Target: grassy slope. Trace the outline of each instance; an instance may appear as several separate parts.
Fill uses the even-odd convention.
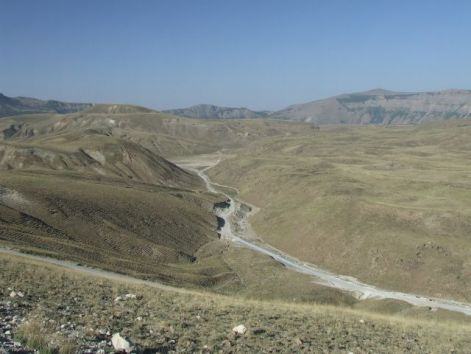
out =
[[[31,115],[0,119],[0,131],[7,129],[14,125],[21,125],[17,132],[8,141],[12,143],[17,142],[36,144],[53,149],[59,149],[74,151],[85,142],[91,147],[99,146],[111,139],[120,139],[124,141],[133,142],[152,151],[157,154],[166,158],[213,152],[223,148],[232,148],[247,144],[264,137],[275,136],[292,136],[302,134],[308,125],[283,122],[255,120],[232,120],[228,121],[188,119],[158,112],[150,113],[111,114],[82,112],[68,115]]]
[[[194,265],[195,255],[202,246],[217,239],[216,222],[211,210],[217,198],[206,193],[199,178],[186,172],[139,144],[109,133],[101,123],[106,124],[110,118],[99,115],[97,124],[72,117],[70,122],[62,123],[69,116],[53,115],[38,115],[5,119],[1,128],[15,126],[16,134],[4,138],[0,145],[0,240],[19,248],[48,254],[147,278],[155,278],[181,285],[210,285],[236,277],[226,265],[209,257],[198,259],[198,266]]]
[[[276,124],[276,128],[261,122],[249,122],[243,127],[238,121],[225,125],[218,122],[208,123],[155,113],[107,114],[92,112],[69,115],[42,115],[17,117],[0,121],[0,130],[15,126],[17,131],[0,143],[0,175],[3,192],[0,221],[0,239],[2,243],[36,253],[46,254],[141,277],[156,279],[179,286],[204,286],[223,293],[236,293],[248,297],[290,298],[300,301],[352,304],[352,298],[337,291],[312,285],[307,277],[291,273],[270,259],[244,250],[236,250],[217,240],[215,216],[211,213],[212,204],[221,198],[204,193],[200,179],[185,172],[161,158],[158,154],[164,150],[169,156],[180,152],[193,153],[218,150],[224,144],[236,144],[243,140],[283,133],[284,124]],[[258,264],[258,272],[253,271],[253,264]],[[245,135],[244,130],[250,130],[250,135]],[[286,285],[280,290],[279,283]]]
[[[466,175],[467,128],[450,123],[451,127],[390,128],[350,127],[316,130],[309,125],[269,121],[199,121],[158,113],[81,113],[66,115],[35,115],[0,120],[0,130],[16,125],[20,127],[14,135],[1,143],[14,149],[33,148],[51,152],[63,159],[71,159],[66,168],[55,162],[44,168],[45,158],[1,173],[3,181],[27,196],[37,198],[42,205],[34,211],[47,223],[74,236],[65,242],[45,234],[40,243],[42,250],[64,252],[78,260],[142,276],[159,278],[177,284],[210,286],[219,291],[253,297],[266,297],[349,304],[352,300],[334,291],[308,285],[305,277],[285,271],[265,258],[213,242],[199,247],[215,238],[214,219],[208,210],[215,197],[189,191],[202,188],[200,181],[167,164],[161,169],[162,161],[147,156],[181,156],[226,149],[240,148],[238,157],[217,167],[210,173],[222,182],[240,187],[244,198],[263,208],[254,218],[255,226],[261,235],[275,245],[297,256],[338,271],[389,287],[467,299],[467,285],[461,282],[469,272],[466,233],[468,228]],[[80,149],[102,152],[106,159],[100,174],[87,161],[82,169],[80,159],[73,158]],[[2,237],[18,244],[39,246],[30,229],[20,236],[5,231]],[[134,161],[139,157],[140,164],[126,165],[118,157],[124,146]],[[79,213],[79,218],[61,218],[55,211],[70,206],[69,214]],[[387,304],[386,311],[404,311],[402,306]],[[41,184],[47,185],[41,193],[33,186]],[[187,232],[196,222],[196,234]],[[197,262],[190,263],[191,256],[197,256]],[[447,185],[451,179],[456,179],[451,188]],[[151,186],[157,176],[159,186]],[[265,264],[259,270],[252,264]]]
[[[242,197],[263,209],[253,218],[253,224],[259,235],[270,243],[298,257],[343,274],[356,276],[363,280],[386,287],[470,301],[471,285],[467,280],[471,274],[471,244],[468,236],[471,230],[471,193],[469,156],[471,125],[466,121],[453,122],[401,128],[349,127],[326,128],[305,136],[266,138],[239,150],[237,156],[223,162],[209,172],[216,181],[239,187]]]
[[[458,322],[443,322],[406,320],[396,317],[384,317],[360,311],[354,311],[325,306],[307,306],[288,304],[281,302],[259,302],[186,291],[166,291],[114,281],[103,280],[16,257],[0,255],[0,306],[8,306],[5,302],[10,301],[18,315],[33,323],[40,323],[36,330],[41,332],[41,337],[61,343],[72,327],[75,339],[67,341],[67,347],[78,349],[76,345],[94,339],[98,330],[117,332],[130,339],[141,348],[151,348],[155,351],[172,350],[179,352],[198,352],[206,345],[209,352],[283,352],[390,353],[394,352],[461,353],[467,352],[470,346],[469,327]],[[242,322],[248,329],[248,333],[240,338],[231,334],[231,329]],[[115,303],[115,297],[128,293],[136,294],[138,299]],[[25,293],[25,298],[10,299],[8,287]],[[60,326],[66,322],[65,329]]]
[[[56,257],[65,258],[123,272],[173,281],[184,281],[186,274],[177,274],[168,263],[190,263],[200,246],[217,239],[213,217],[210,211],[213,199],[203,194],[157,186],[111,180],[59,175],[10,171],[0,173],[4,190],[0,221],[0,239],[23,249],[34,249],[52,254]],[[218,276],[219,272],[209,272],[205,275],[195,277],[194,282],[200,282],[209,277]],[[14,197],[10,197],[10,191],[15,191]]]

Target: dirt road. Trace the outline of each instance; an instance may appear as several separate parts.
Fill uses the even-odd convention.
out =
[[[366,284],[353,277],[349,276],[334,274],[315,265],[303,262],[265,243],[255,235],[251,228],[248,219],[256,211],[255,207],[241,200],[231,197],[216,187],[236,189],[230,186],[213,183],[207,175],[206,171],[218,164],[222,158],[222,154],[204,155],[200,157],[193,157],[186,160],[175,161],[179,166],[196,173],[203,179],[209,192],[223,194],[227,200],[226,207],[215,209],[216,215],[224,220],[224,225],[220,231],[221,237],[235,243],[271,257],[280,263],[293,270],[305,274],[312,275],[314,283],[338,289],[348,292],[360,300],[375,298],[376,299],[393,299],[403,301],[416,306],[427,307],[433,310],[438,308],[462,313],[471,316],[471,305],[446,299],[433,298],[410,293],[406,293],[378,288],[372,285]]]

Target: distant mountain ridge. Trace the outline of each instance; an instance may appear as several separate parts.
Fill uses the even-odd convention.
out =
[[[145,113],[155,113],[156,111],[143,107],[139,106],[123,104],[96,104],[86,110],[86,113],[105,114],[124,114]]]
[[[260,118],[267,117],[270,113],[267,111],[254,111],[244,107],[223,107],[214,105],[206,104],[201,104],[193,106],[187,108],[167,110],[163,111],[163,112],[185,117],[191,118],[208,119],[237,119],[256,118]]]
[[[198,119],[235,119],[266,118],[308,122],[316,124],[358,124],[363,125],[418,124],[424,122],[453,119],[471,119],[471,90],[462,90],[456,89],[431,92],[397,92],[381,89],[375,89],[369,91],[345,94],[300,104],[296,104],[275,112],[265,111],[256,111],[243,107],[224,107],[207,104],[202,104],[180,109],[163,110],[163,112],[179,116]],[[86,110],[90,113],[119,114],[142,113],[151,113],[156,111],[143,107],[130,105],[112,104],[72,103],[51,100],[42,100],[25,97],[8,97],[0,93],[0,117],[33,113],[71,113]]]
[[[17,115],[21,114],[38,113],[70,113],[80,111],[92,107],[94,104],[86,103],[72,103],[53,100],[43,100],[26,97],[15,97],[15,98],[6,96],[0,93],[0,117]]]
[[[269,117],[297,121],[311,122],[317,124],[375,124],[379,125],[400,124],[416,124],[424,122],[451,119],[462,119],[471,118],[471,90],[450,90],[431,92],[395,92],[382,89],[375,89],[369,91],[342,95],[301,104],[292,105],[282,110],[272,113]]]

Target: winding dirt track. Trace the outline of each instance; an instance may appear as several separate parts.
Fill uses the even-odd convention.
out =
[[[251,230],[248,218],[256,211],[255,207],[238,199],[233,198],[215,187],[237,189],[232,187],[212,182],[205,172],[216,165],[221,161],[221,154],[215,155],[206,155],[176,162],[181,167],[199,175],[205,183],[208,191],[214,193],[223,194],[229,203],[229,207],[216,209],[216,214],[226,222],[220,231],[221,237],[235,243],[271,257],[280,263],[295,271],[312,276],[315,283],[349,292],[358,299],[391,299],[403,301],[416,306],[427,307],[431,309],[442,309],[471,315],[471,304],[463,303],[452,300],[428,297],[410,293],[406,293],[378,288],[372,285],[368,285],[353,277],[335,274],[320,268],[316,265],[303,262],[261,241]]]

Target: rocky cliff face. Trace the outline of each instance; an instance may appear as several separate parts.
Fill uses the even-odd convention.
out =
[[[337,124],[341,123],[352,124],[378,124],[382,125],[397,124],[415,124],[430,121],[443,120],[455,118],[471,118],[471,90],[451,90],[434,92],[408,93],[395,92],[378,89],[360,93],[347,94],[303,104],[294,105],[272,114],[271,117],[299,121],[312,122],[318,124]]]
[[[88,108],[94,105],[87,103],[71,103],[52,100],[42,100],[25,97],[18,97],[14,98],[6,96],[0,93],[0,117],[32,113],[70,113],[80,111]]]

